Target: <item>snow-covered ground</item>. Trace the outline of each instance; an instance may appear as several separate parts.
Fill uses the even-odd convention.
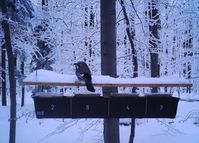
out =
[[[39,119],[36,118],[34,112],[34,106],[31,98],[28,98],[25,107],[22,108],[18,105],[17,113],[18,121],[17,119],[16,143],[56,143],[94,143],[103,142],[103,119]],[[185,143],[199,143],[199,102],[190,102],[180,101],[178,107],[176,119],[136,119],[135,143],[170,143],[174,142]],[[9,125],[9,106],[5,107],[0,106],[0,143],[8,143]],[[128,143],[129,136],[130,132],[130,126],[126,126],[120,125],[120,135],[121,143]],[[129,122],[129,119],[121,119],[120,123],[121,122]]]

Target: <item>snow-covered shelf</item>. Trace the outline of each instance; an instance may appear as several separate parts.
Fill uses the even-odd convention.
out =
[[[99,76],[93,75],[92,77],[92,81],[94,86],[103,87],[191,87],[192,85],[188,80],[179,77],[174,75],[175,76],[168,76],[157,78],[142,77],[132,78],[115,78],[108,76],[101,75]],[[44,70],[41,69],[33,72],[26,77],[23,82],[24,85],[31,85],[50,86],[85,86],[85,84],[81,82],[79,82],[76,76],[77,75],[72,75],[60,74],[52,71]]]

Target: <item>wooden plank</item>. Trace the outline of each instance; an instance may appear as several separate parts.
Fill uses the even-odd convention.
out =
[[[192,86],[187,79],[181,78],[177,76],[171,76],[155,78],[146,77],[128,78],[122,78],[120,77],[116,78],[105,75],[93,75],[92,77],[93,85],[96,87],[190,87]],[[28,85],[47,86],[85,86],[84,82],[79,82],[76,76],[77,75],[72,75],[60,74],[52,71],[42,70],[38,70],[33,72],[26,77],[23,82],[24,85]]]
[[[128,84],[122,83],[123,84],[117,83],[113,84],[107,83],[94,83],[92,84],[96,87],[190,87],[193,85],[190,83],[191,84],[187,83],[131,83],[133,84],[127,83]],[[83,83],[69,83],[65,82],[67,83],[57,82],[23,82],[23,85],[28,85],[45,86],[85,86],[85,84]]]

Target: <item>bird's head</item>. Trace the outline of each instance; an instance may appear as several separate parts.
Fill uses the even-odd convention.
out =
[[[82,73],[86,73],[91,74],[91,72],[88,66],[85,62],[81,61],[80,61],[76,63],[74,63],[76,70],[77,70]]]
[[[79,67],[78,63],[74,63],[74,64],[76,71]]]
[[[74,66],[78,66],[78,63],[74,63]]]
[[[80,62],[74,63],[74,66],[79,67],[83,67],[81,66],[86,65],[86,63],[82,61],[78,61]]]

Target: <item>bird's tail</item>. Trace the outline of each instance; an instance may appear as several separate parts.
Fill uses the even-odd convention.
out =
[[[88,90],[92,92],[95,92],[95,90],[93,86],[92,82],[86,82],[87,91]]]

